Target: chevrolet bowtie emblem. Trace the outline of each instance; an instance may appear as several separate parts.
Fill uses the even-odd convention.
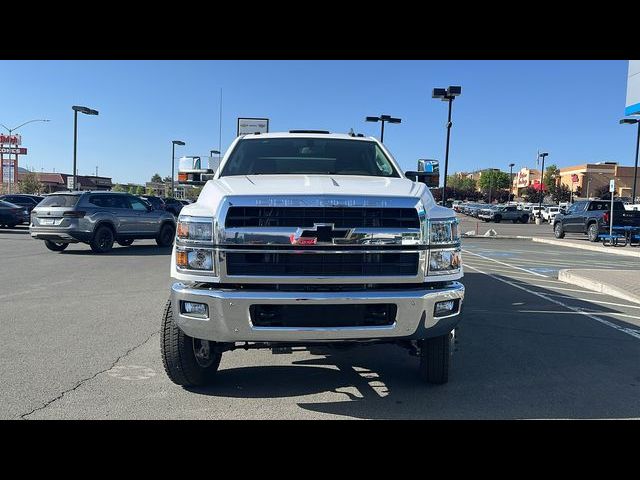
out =
[[[315,245],[319,243],[325,243],[334,244],[333,240],[337,238],[343,239],[348,237],[351,229],[345,228],[336,229],[333,224],[321,224],[315,223],[313,228],[298,228],[295,234],[290,235],[290,240],[292,245]]]

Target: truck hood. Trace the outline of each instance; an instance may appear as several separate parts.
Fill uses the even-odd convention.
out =
[[[394,178],[363,176],[325,175],[252,175],[248,176],[233,176],[223,177],[212,182],[216,188],[224,195],[347,195],[391,197],[395,196],[420,198],[423,188],[418,184],[404,178]]]
[[[252,175],[248,176],[230,176],[208,181],[201,193],[196,203],[184,207],[180,214],[199,216],[215,215],[217,208],[225,197],[250,196],[280,197],[285,196],[308,196],[312,197],[329,196],[342,196],[384,198],[412,198],[421,200],[430,218],[449,218],[455,216],[453,210],[436,205],[429,190],[425,185],[403,178],[391,178],[364,176],[324,175]]]

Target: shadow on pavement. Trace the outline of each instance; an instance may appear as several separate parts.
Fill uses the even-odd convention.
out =
[[[441,386],[423,384],[418,376],[418,360],[394,344],[360,347],[345,351],[323,349],[322,354],[284,366],[274,366],[222,369],[214,386],[190,390],[203,395],[244,398],[280,398],[316,395],[312,400],[296,399],[298,407],[315,412],[364,419],[508,419],[531,418],[634,418],[640,417],[640,404],[637,400],[640,390],[640,340],[579,314],[556,312],[567,310],[523,290],[476,273],[468,273],[464,280],[467,290],[463,317],[458,332],[459,350],[453,354],[449,383]],[[630,329],[640,328],[606,314],[617,310],[584,301],[583,309],[597,311],[600,318]],[[329,395],[329,401],[316,400],[317,395]],[[536,290],[544,293],[545,289],[537,286]]]
[[[6,234],[4,233],[11,234],[29,234],[29,230],[27,226],[21,227],[23,226],[17,226],[12,228],[8,228],[0,227],[0,234]]]
[[[165,255],[170,256],[172,252],[172,247],[161,247],[154,245],[135,245],[135,242],[133,245],[125,247],[120,246],[116,244],[110,252],[101,254],[95,253],[90,249],[90,247],[83,244],[72,244],[65,250],[59,253],[62,255],[74,255],[103,256],[107,257],[112,256],[144,256]],[[77,246],[86,247],[82,249],[76,249],[79,247]]]

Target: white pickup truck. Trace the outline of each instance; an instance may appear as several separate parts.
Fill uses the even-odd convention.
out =
[[[387,149],[375,138],[315,131],[242,135],[231,144],[212,180],[207,181],[197,201],[181,210],[171,262],[171,276],[176,279],[163,315],[161,350],[165,369],[171,381],[184,386],[204,385],[213,381],[223,352],[236,349],[270,348],[276,353],[289,353],[293,347],[357,345],[394,342],[420,358],[419,371],[425,382],[442,384],[448,381],[449,359],[465,291],[459,280],[463,277],[458,223],[453,210],[436,205],[428,188],[420,181],[422,172],[403,172]]]

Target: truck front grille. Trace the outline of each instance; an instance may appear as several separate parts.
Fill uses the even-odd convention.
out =
[[[338,304],[320,305],[285,305],[261,304],[251,305],[249,310],[251,321],[254,327],[289,328],[321,328],[391,326],[396,320],[397,304],[384,304],[362,304],[342,305]]]
[[[355,208],[333,207],[230,207],[225,219],[225,227],[229,228],[248,227],[313,227],[315,223],[324,223],[333,224],[337,228],[419,228],[420,226],[417,210],[412,208]]]
[[[419,253],[275,253],[242,253],[228,252],[226,256],[226,264],[227,274],[231,276],[241,275],[248,276],[413,276],[417,275],[419,259]]]

